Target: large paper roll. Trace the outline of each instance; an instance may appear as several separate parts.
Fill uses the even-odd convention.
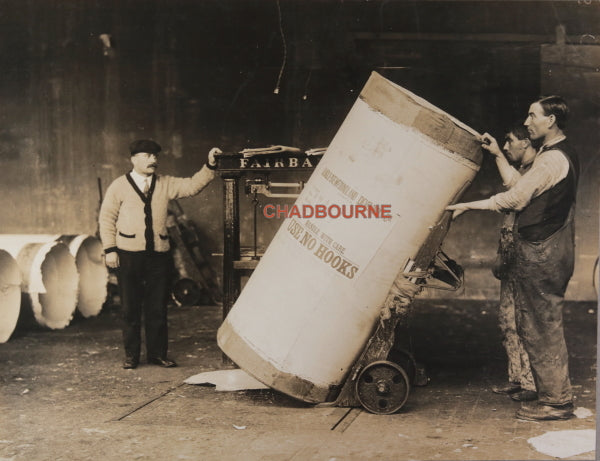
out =
[[[398,272],[414,258],[431,230],[440,220],[447,205],[454,202],[471,182],[481,163],[482,155],[478,133],[427,102],[377,74],[373,73],[296,202],[298,213],[285,219],[251,277],[218,332],[218,345],[236,364],[265,384],[300,400],[316,403],[326,401],[341,384],[372,332],[382,305]],[[366,217],[369,205],[389,211],[390,218]],[[302,210],[327,209],[326,217],[302,217]],[[335,216],[338,209],[346,211],[347,218]]]

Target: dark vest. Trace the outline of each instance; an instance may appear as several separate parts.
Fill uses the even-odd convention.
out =
[[[579,162],[577,154],[567,141],[563,141],[543,149],[543,151],[550,150],[559,150],[566,156],[570,164],[569,171],[566,177],[557,184],[532,200],[524,209],[517,213],[516,220],[520,237],[529,241],[537,241],[544,240],[549,237],[564,225],[571,209],[575,202],[577,185],[579,177]]]

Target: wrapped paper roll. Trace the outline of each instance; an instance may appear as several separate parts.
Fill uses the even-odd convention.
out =
[[[21,297],[21,272],[14,258],[6,251],[0,249],[0,343],[6,342],[12,334],[16,326],[20,311]]]
[[[372,333],[382,305],[398,272],[409,264],[425,241],[430,231],[441,219],[448,204],[455,202],[470,183],[480,167],[482,156],[478,133],[427,102],[377,74],[373,73],[296,202],[295,213],[288,214],[251,277],[218,332],[218,345],[236,364],[265,384],[300,400],[316,403],[326,401],[340,385]],[[302,210],[325,210],[325,217],[303,215]],[[383,206],[388,217],[373,217],[375,209]],[[347,218],[337,213],[345,209]]]

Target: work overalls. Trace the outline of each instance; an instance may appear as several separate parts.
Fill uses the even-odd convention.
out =
[[[498,312],[499,327],[502,333],[502,343],[506,351],[508,362],[508,378],[509,382],[517,384],[524,390],[536,391],[528,355],[517,332],[516,321],[516,311],[514,295],[515,291],[514,281],[515,245],[513,230],[515,216],[515,212],[507,212],[501,228],[497,260],[493,270],[494,274],[500,281],[500,300]]]
[[[561,405],[573,402],[568,367],[568,357],[563,328],[563,315],[564,295],[574,268],[574,207],[573,205],[563,226],[543,241],[530,242],[520,237],[516,228],[514,233],[515,243],[515,262],[513,282],[515,289],[516,318],[517,330],[529,357],[532,371],[540,403],[551,405]]]

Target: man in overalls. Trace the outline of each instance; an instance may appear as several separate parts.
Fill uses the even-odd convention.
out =
[[[537,392],[532,374],[528,355],[517,332],[516,322],[514,266],[515,242],[514,235],[515,211],[506,211],[504,215],[501,231],[497,257],[492,269],[494,276],[500,280],[500,301],[498,311],[499,326],[502,333],[502,342],[506,352],[508,361],[508,382],[503,385],[492,386],[492,391],[499,394],[506,394],[516,401],[529,401],[538,399]],[[504,146],[501,150],[495,139],[488,135],[484,135],[484,142],[488,141],[486,148],[495,158],[496,165],[505,186],[510,189],[532,165],[537,153],[531,142],[527,128],[521,122],[511,127],[506,133]]]
[[[446,208],[454,211],[454,219],[465,211],[473,209],[503,211],[516,211],[514,234],[515,239],[514,280],[517,330],[530,359],[531,368],[539,398],[532,402],[523,402],[516,415],[519,419],[536,420],[568,419],[573,417],[573,397],[568,368],[568,356],[564,336],[562,312],[565,292],[574,269],[574,209],[579,171],[578,158],[563,132],[569,110],[564,100],[558,96],[543,97],[531,104],[525,124],[531,139],[539,141],[541,145],[529,170],[507,191],[484,200],[453,205]]]

